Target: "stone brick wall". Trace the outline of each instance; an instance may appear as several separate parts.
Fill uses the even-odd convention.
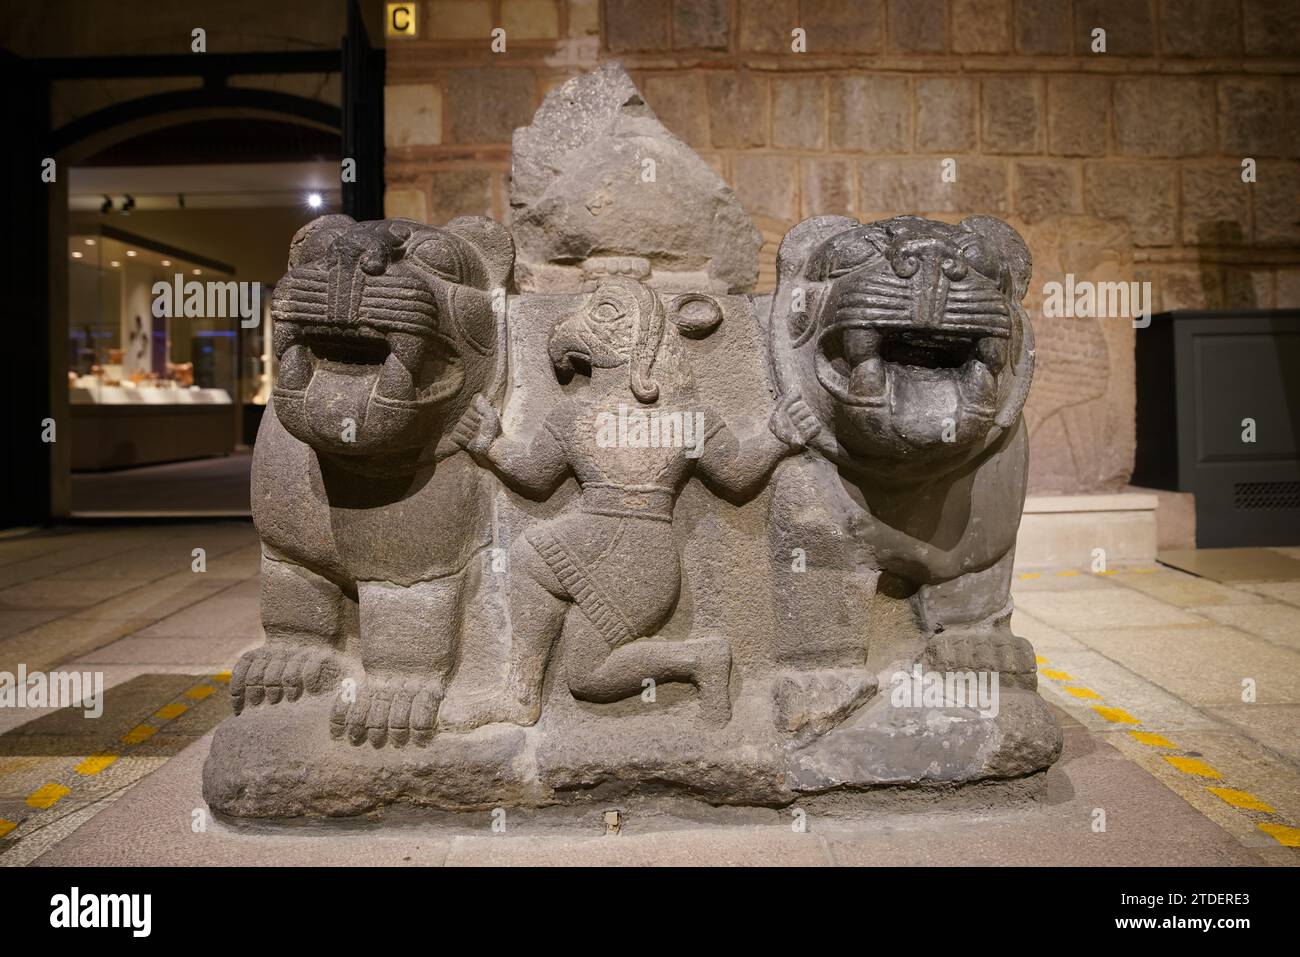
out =
[[[732,185],[765,237],[758,289],[772,287],[775,244],[788,226],[811,214],[846,213],[866,220],[910,211],[952,220],[976,211],[1004,217],[1024,232],[1039,265],[1028,301],[1037,312],[1045,280],[1064,276],[1150,281],[1155,309],[1300,306],[1300,4],[1292,0],[603,0],[423,0],[420,38],[388,42],[387,203],[389,213],[436,221],[471,212],[508,220],[509,134],[528,120],[548,89],[600,61],[620,58],[666,126],[699,151]],[[1121,320],[1045,321],[1035,315],[1043,360],[1028,419],[1035,437],[1035,488],[1061,491],[1120,488],[1127,480],[1132,460],[1132,328]],[[508,49],[492,54],[489,33],[504,26]],[[1092,52],[1094,28],[1105,29],[1106,53]],[[1255,161],[1257,182],[1242,183],[1242,162]],[[807,52],[791,51],[795,29],[803,30]],[[947,159],[956,181],[940,176]]]

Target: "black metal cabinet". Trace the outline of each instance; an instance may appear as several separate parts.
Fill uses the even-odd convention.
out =
[[[1136,330],[1137,449],[1133,484],[1142,486],[1192,492],[1196,499],[1197,543],[1200,547],[1300,545],[1300,310],[1252,311],[1176,311],[1154,315],[1148,328]]]

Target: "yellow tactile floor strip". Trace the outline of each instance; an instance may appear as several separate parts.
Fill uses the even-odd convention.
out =
[[[1262,814],[1277,815],[1276,809],[1249,792],[1227,787],[1205,785],[1205,789],[1231,807]],[[1102,695],[1082,685],[1067,672],[1040,667],[1051,663],[1040,654],[1036,659],[1040,675],[1055,682],[1061,689],[1077,698],[1088,699],[1103,699]],[[1224,777],[1219,771],[1201,759],[1185,755],[1162,754],[1164,761],[1183,774],[1200,779],[1219,781]],[[1290,847],[1300,847],[1300,828],[1273,821],[1255,823],[1258,830],[1272,837],[1280,844]],[[1135,741],[1149,747],[1170,750],[1184,750],[1160,733],[1131,729],[1127,732]],[[1119,724],[1141,725],[1141,720],[1120,707],[1094,704],[1091,709],[1108,721]]]
[[[15,821],[0,818],[0,841],[38,813],[52,807],[72,792],[78,781],[99,774],[129,752],[131,748],[149,739],[167,724],[190,710],[190,705],[181,700],[173,700],[157,710],[148,720],[127,732],[121,739],[119,748],[87,757],[77,764],[63,782],[48,782],[28,795],[25,803],[33,811]],[[212,675],[182,692],[177,698],[200,702],[216,691],[218,686],[229,682],[232,673],[227,671]],[[0,843],[0,852],[5,848]]]

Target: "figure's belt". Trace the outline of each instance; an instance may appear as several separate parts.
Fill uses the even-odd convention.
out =
[[[580,498],[580,510],[588,514],[645,519],[672,522],[674,495],[670,488],[657,485],[621,485],[610,483],[588,483],[583,488]]]

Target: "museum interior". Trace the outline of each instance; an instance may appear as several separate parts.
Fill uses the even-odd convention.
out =
[[[528,848],[431,828],[422,851],[384,830],[367,843],[341,830],[307,849],[285,831],[250,840],[225,823],[201,837],[205,863],[486,863],[744,863],[941,863],[944,841],[972,847],[982,864],[1296,866],[1300,849],[1300,3],[1260,0],[304,0],[158,3],[6,2],[0,20],[9,191],[3,283],[11,304],[3,390],[9,444],[0,502],[0,672],[103,671],[113,729],[86,731],[51,707],[0,709],[0,864],[186,864],[194,835],[149,834],[154,817],[199,804],[231,817],[368,812],[387,801],[446,807],[528,804],[630,780],[766,810],[738,826],[713,811],[637,833],[634,803],[597,807],[601,837],[536,831]],[[555,397],[597,380],[600,358],[556,348],[546,336],[589,314],[547,297],[617,297],[630,283],[723,417],[796,451],[744,492],[707,501],[701,476],[674,490],[629,481],[623,494],[653,496],[671,534],[636,547],[638,580],[610,593],[635,604],[669,542],[680,551],[680,582],[663,621],[620,611],[623,630],[692,647],[728,635],[732,729],[769,681],[790,753],[785,789],[805,773],[847,787],[914,785],[911,771],[845,770],[809,741],[862,729],[895,659],[870,651],[871,687],[844,678],[835,628],[873,615],[872,641],[909,607],[934,663],[964,640],[953,622],[982,600],[978,632],[1015,630],[988,660],[1051,717],[1046,759],[1027,750],[954,771],[951,780],[1042,777],[1055,798],[983,819],[977,802],[829,820],[820,845],[790,841],[789,796],[725,790],[761,775],[735,755],[764,753],[768,739],[698,737],[700,785],[681,777],[680,733],[590,732],[584,721],[634,721],[633,703],[554,677],[579,670],[575,617],[600,618],[576,596],[544,689],[509,766],[530,768],[517,795],[479,797],[472,761],[447,758],[445,794],[377,761],[416,727],[421,692],[372,692],[371,712],[322,713],[338,762],[328,783],[237,774],[223,754],[256,763],[275,728],[254,675],[294,672],[304,702],[307,664],[264,661],[285,622],[327,595],[353,616],[340,673],[362,675],[366,629],[410,627],[398,590],[436,577],[407,567],[406,536],[512,556],[524,535],[546,557],[539,529],[577,500],[603,536],[581,466],[545,504],[519,493],[490,442],[541,422]],[[453,490],[490,485],[474,505],[376,466],[334,489],[339,459],[311,412],[419,408],[433,390],[384,393],[403,353],[401,306],[424,302],[455,319],[449,363],[472,382],[481,353],[499,361],[426,461],[480,469]],[[931,537],[906,561],[877,541],[838,560],[813,597],[752,564],[767,549],[846,541],[906,498],[908,536]],[[979,419],[1013,465],[984,480],[971,457],[938,493],[919,436],[964,429]],[[506,660],[506,644],[462,638],[434,743],[503,728],[455,701],[455,681]],[[920,269],[973,325],[938,334],[885,298]],[[447,226],[458,265],[429,267],[452,292],[412,287],[418,228]],[[390,339],[346,346],[302,317],[345,308]],[[894,271],[865,292],[834,290],[865,258],[835,228],[884,257]],[[985,552],[946,576],[932,570],[969,541],[951,531],[958,511]],[[501,289],[498,331],[472,334],[462,316]],[[319,235],[359,279],[317,278]],[[313,590],[276,591],[300,544]],[[864,493],[845,476],[864,460],[895,483]],[[998,291],[953,292],[979,270],[978,246]],[[695,717],[695,691],[664,692],[671,714]],[[495,622],[530,613],[503,584]],[[417,617],[461,620],[463,611],[425,598]],[[393,546],[362,572],[347,564],[381,539]],[[109,753],[114,782],[72,769]],[[890,414],[901,463],[877,451]],[[465,545],[482,502],[492,503],[480,542]],[[608,746],[610,767],[581,748],[589,732]],[[635,546],[622,525],[598,560]],[[1113,829],[1100,837],[1085,818],[1104,805]],[[375,504],[397,480],[409,509]],[[865,579],[872,597],[859,608],[841,594]],[[255,744],[233,742],[231,726],[264,728]],[[380,757],[350,760],[353,731]],[[904,849],[891,835],[914,828],[931,835]],[[366,232],[342,218],[406,222]],[[254,784],[275,779],[280,789],[259,806]],[[796,471],[834,462],[831,480]]]

